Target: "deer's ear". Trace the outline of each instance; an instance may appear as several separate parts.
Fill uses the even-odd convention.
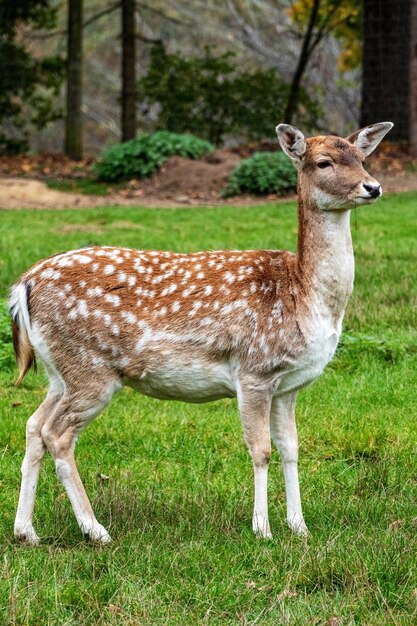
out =
[[[306,141],[304,135],[296,128],[290,125],[284,124],[280,124],[276,127],[276,131],[280,145],[283,151],[297,164],[300,164],[306,151]]]
[[[351,134],[346,138],[349,141],[359,149],[365,157],[372,153],[386,134],[391,130],[394,124],[391,122],[381,122],[366,127]]]

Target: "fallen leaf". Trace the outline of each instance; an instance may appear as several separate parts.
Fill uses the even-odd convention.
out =
[[[279,595],[278,593],[277,600],[280,602],[288,598],[295,597],[299,594],[295,591],[287,590],[283,590]]]
[[[124,613],[124,610],[120,607],[118,606],[113,604],[109,604],[108,607],[109,610],[114,613]]]
[[[403,520],[397,520],[393,522],[388,526],[389,530],[396,530],[400,528],[403,524]]]

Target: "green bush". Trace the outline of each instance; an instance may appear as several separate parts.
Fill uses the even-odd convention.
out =
[[[252,157],[242,160],[233,172],[226,188],[223,193],[224,197],[246,193],[260,195],[272,193],[283,195],[296,191],[297,187],[297,172],[288,157],[281,152],[255,152]]]
[[[199,158],[215,148],[208,142],[191,135],[173,133],[166,131],[161,131],[150,134],[143,134],[132,140],[120,144],[116,144],[104,152],[100,160],[94,165],[94,169],[100,179],[107,181],[119,181],[146,177],[150,175],[157,169],[171,156],[176,155],[193,159]]]
[[[4,300],[0,300],[0,371],[7,369],[11,369],[14,365],[15,361],[12,341],[11,322],[7,302]]]

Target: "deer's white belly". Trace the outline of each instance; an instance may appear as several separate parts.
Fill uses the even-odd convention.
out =
[[[196,360],[183,366],[178,361],[166,359],[166,364],[155,371],[146,370],[140,379],[127,379],[125,384],[146,395],[160,399],[169,400],[178,400],[195,403],[207,402],[227,397],[234,397],[236,393],[236,386],[234,378],[234,368],[231,362],[219,363],[208,363],[203,360]]]
[[[227,361],[217,361],[209,358],[205,352],[201,351],[192,358],[184,357],[184,352],[177,352],[176,347],[168,348],[164,346],[162,359],[155,359],[155,354],[151,351],[145,352],[145,368],[140,377],[130,378],[126,377],[122,382],[145,395],[166,400],[179,400],[194,403],[201,403],[229,397],[236,397],[239,386],[239,361],[233,358]],[[320,320],[311,334],[308,346],[295,362],[286,364],[284,372],[271,369],[271,382],[275,380],[275,396],[280,396],[308,385],[318,377],[333,356],[337,346],[339,334],[329,322]],[[263,381],[269,378],[264,369]]]

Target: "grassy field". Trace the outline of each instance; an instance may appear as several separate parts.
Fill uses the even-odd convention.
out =
[[[416,429],[417,343],[416,270],[417,194],[405,194],[385,198],[374,207],[360,210],[352,219],[357,268],[355,290],[348,309],[343,342],[334,361],[317,383],[300,393],[297,409],[300,441],[300,476],[306,522],[311,533],[307,541],[292,536],[286,526],[284,489],[278,455],[273,455],[270,474],[270,519],[275,539],[264,543],[251,536],[252,466],[242,439],[235,402],[227,400],[200,406],[154,401],[125,389],[81,437],[76,449],[79,467],[99,521],[108,527],[114,541],[109,547],[98,547],[83,540],[49,458],[43,464],[34,523],[43,543],[35,549],[14,543],[12,531],[23,455],[25,421],[44,397],[46,381],[42,374],[30,374],[19,389],[14,389],[9,348],[5,346],[0,377],[0,624],[15,625],[238,625],[409,626],[417,624],[417,438]],[[295,248],[297,225],[294,203],[275,206],[227,207],[215,209],[149,210],[138,208],[107,208],[81,211],[41,212],[20,211],[0,213],[0,298],[22,270],[41,257],[77,246],[104,244],[191,251],[199,249],[275,247]],[[7,343],[4,315],[0,336]],[[103,483],[97,475],[109,476]]]

